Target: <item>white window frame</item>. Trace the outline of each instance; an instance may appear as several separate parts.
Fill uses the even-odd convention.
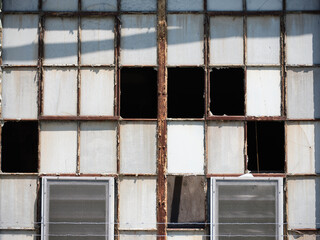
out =
[[[114,238],[114,178],[110,177],[62,177],[56,176],[58,177],[43,177],[42,182],[41,215],[41,240],[48,240],[50,236],[47,236],[48,232],[48,226],[50,225],[45,223],[48,222],[49,214],[48,215],[46,209],[48,206],[48,202],[50,197],[48,193],[48,182],[52,181],[77,181],[81,182],[90,181],[98,181],[96,182],[108,181],[108,187],[109,191],[107,193],[108,202],[108,206],[106,206],[108,210],[108,214],[106,217],[106,222],[109,221],[107,227],[108,236],[105,238],[110,240]]]
[[[258,178],[250,177],[243,177],[245,178],[239,177],[211,177],[210,198],[210,240],[217,240],[219,239],[217,235],[219,234],[217,228],[219,224],[217,218],[218,220],[218,215],[217,211],[218,207],[218,201],[216,190],[218,181],[244,181],[250,182],[255,183],[253,182],[266,181],[277,181],[277,186],[276,193],[277,199],[276,203],[277,207],[276,213],[277,217],[277,224],[278,226],[277,231],[277,235],[276,240],[283,240],[283,178],[279,177],[256,177]]]

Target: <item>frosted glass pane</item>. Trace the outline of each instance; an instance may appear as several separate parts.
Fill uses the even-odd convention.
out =
[[[121,0],[121,10],[124,11],[156,11],[157,9],[157,0]]]
[[[282,10],[282,0],[246,0],[246,4],[247,10],[252,11],[278,11]],[[303,1],[305,0],[301,0]]]
[[[320,1],[318,0],[286,0],[286,9],[289,10],[319,10],[320,8]]]
[[[37,11],[38,9],[38,0],[2,0],[3,10],[8,11]]]
[[[215,11],[240,11],[243,9],[243,5],[242,0],[207,0],[208,2],[208,10]]]
[[[167,3],[167,7],[168,11],[199,11],[203,10],[204,3],[202,2],[206,0],[168,0]]]
[[[117,0],[82,0],[81,6],[83,11],[117,11]]]
[[[77,11],[78,9],[78,0],[42,0],[42,9],[46,11]]]

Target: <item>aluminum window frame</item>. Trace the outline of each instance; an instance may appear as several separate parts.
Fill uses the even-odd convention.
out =
[[[112,240],[114,237],[114,209],[115,205],[114,198],[115,195],[114,190],[114,177],[67,177],[51,176],[49,177],[43,177],[41,185],[42,185],[41,201],[41,240],[49,240],[48,232],[48,228],[49,224],[47,226],[46,223],[48,222],[49,214],[48,210],[50,197],[48,190],[49,182],[52,181],[75,181],[84,182],[95,181],[99,181],[101,185],[108,185],[108,192],[106,192],[106,196],[108,200],[106,208],[108,209],[108,214],[106,214],[106,230],[107,234],[104,239],[108,239]],[[102,182],[106,182],[103,184]]]
[[[277,187],[275,196],[276,198],[276,207],[277,205],[276,214],[276,219],[278,227],[277,232],[276,240],[283,240],[283,182],[283,178],[279,177],[245,177],[241,178],[237,177],[211,177],[210,182],[210,198],[209,196],[210,202],[210,240],[218,240],[219,238],[218,233],[217,235],[218,230],[217,228],[219,224],[217,220],[218,216],[217,212],[218,206],[218,195],[216,192],[217,186],[217,182],[221,181],[240,182],[244,182],[241,184],[246,184],[245,181],[248,182],[248,186],[251,183],[261,182],[265,182],[272,181],[276,182],[276,187]]]

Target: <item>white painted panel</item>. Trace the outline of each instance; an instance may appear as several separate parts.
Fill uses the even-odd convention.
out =
[[[174,14],[167,16],[168,22],[168,65],[199,65],[204,64],[203,49],[204,46],[203,43],[204,34],[203,29],[203,15],[179,14],[180,15]]]
[[[211,17],[210,20],[210,64],[221,65],[239,64],[243,64],[243,17]]]
[[[156,123],[152,122],[125,122],[121,124],[120,133],[120,173],[133,173],[135,174],[140,173],[156,173],[157,146],[156,141],[157,138],[156,133]]]
[[[38,0],[2,0],[3,10],[8,11],[37,11],[38,9]]]
[[[215,174],[244,173],[244,122],[210,122],[208,128],[208,173]]]
[[[320,1],[318,0],[286,0],[286,9],[289,10],[319,10],[320,8]]]
[[[157,0],[121,0],[121,10],[124,11],[156,11],[157,9]]]
[[[199,231],[191,232],[193,231],[188,231],[182,232],[184,231],[179,232],[171,231],[169,232],[168,233],[168,239],[173,240],[205,240],[206,238],[206,233],[204,232]]]
[[[77,64],[77,53],[78,49],[77,44],[77,39],[78,25],[77,18],[47,18],[45,22],[44,47],[44,64],[53,64],[58,65],[73,64]]]
[[[120,61],[121,65],[157,65],[157,45],[156,22],[156,15],[122,15],[121,20],[122,20],[121,37],[121,57]]]
[[[208,10],[223,11],[240,11],[243,9],[243,5],[242,0],[223,0],[225,1],[217,0],[207,0],[208,2]]]
[[[287,114],[288,118],[320,118],[320,68],[307,68],[303,69],[299,68],[295,68],[287,71]]]
[[[82,18],[81,21],[81,64],[114,64],[114,18]]]
[[[37,73],[36,69],[26,68],[21,69],[3,69],[2,92],[2,118],[37,119],[38,113],[37,108],[38,86],[38,82]]]
[[[305,65],[320,64],[320,53],[319,55],[320,47],[320,15],[306,14],[288,14],[286,18],[286,25],[287,37],[286,41],[287,51],[287,65],[296,65],[301,64]]]
[[[289,178],[287,187],[288,195],[288,229],[315,228],[319,228],[320,224],[319,225],[320,211],[319,205],[320,193],[319,189],[320,183],[320,178]]]
[[[82,0],[81,5],[83,11],[117,11],[117,0]]]
[[[320,122],[287,122],[287,132],[286,136],[287,140],[287,173],[293,173],[300,174],[305,173],[307,174],[320,173],[320,154],[319,150],[320,138]]]
[[[0,179],[0,229],[13,228],[31,228],[35,227],[35,223],[37,214],[37,204],[36,200],[37,182],[37,177],[15,176],[2,176]]]
[[[281,116],[281,84],[280,69],[276,68],[248,68],[247,75],[247,116]]]
[[[133,231],[132,231],[125,231],[127,232],[120,233],[120,240],[156,240],[157,238],[157,234],[152,232]]]
[[[42,9],[46,11],[77,11],[78,9],[78,0],[42,0]]]
[[[301,232],[300,233],[296,233],[288,234],[288,239],[291,240],[317,240],[317,236],[316,233],[312,234],[308,234]]]
[[[71,122],[41,122],[40,143],[40,173],[76,173],[77,149],[77,123]]]
[[[200,174],[204,174],[204,126],[203,122],[186,122],[178,121],[176,122],[168,122],[168,173],[181,173]]]
[[[252,11],[278,11],[282,10],[282,0],[246,0],[246,4],[247,10]]]
[[[120,220],[119,229],[156,229],[156,180],[149,178],[141,179],[143,178],[125,178],[120,181],[119,192],[119,204]]]
[[[32,240],[36,240],[37,233],[32,231],[9,231],[2,230],[0,234],[0,240]]]
[[[91,68],[89,69],[81,69],[81,102],[80,115],[105,115],[114,116],[114,70],[112,69]]]
[[[83,122],[80,126],[80,173],[117,173],[117,122]]]
[[[43,108],[43,115],[77,115],[77,71],[74,69],[69,69],[61,68],[59,69],[45,69],[44,74],[44,85]]]
[[[247,64],[280,64],[280,17],[248,17],[247,22],[247,59],[248,57]]]
[[[205,0],[168,0],[167,3],[167,7],[168,11],[202,11],[203,9],[204,4],[203,1]]]
[[[3,64],[14,65],[36,65],[38,58],[38,15],[5,15],[3,18],[3,45],[2,52]]]

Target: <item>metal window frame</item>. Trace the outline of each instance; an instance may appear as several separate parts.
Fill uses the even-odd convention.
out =
[[[41,240],[48,240],[49,238],[47,234],[49,225],[46,225],[49,215],[47,210],[48,206],[48,202],[50,197],[48,190],[48,187],[51,180],[56,182],[61,181],[76,181],[80,182],[97,181],[103,185],[108,185],[108,191],[106,194],[108,199],[109,199],[107,203],[108,215],[106,215],[106,222],[109,221],[109,223],[106,228],[108,234],[105,239],[113,239],[114,237],[114,181],[114,177],[62,177],[57,176],[57,177],[42,177],[41,210]],[[102,184],[103,181],[108,183]]]
[[[218,215],[217,210],[218,208],[217,195],[216,191],[217,187],[217,182],[222,181],[244,182],[241,184],[246,184],[245,181],[249,185],[252,183],[260,182],[263,184],[262,182],[271,181],[276,182],[277,189],[276,192],[276,203],[277,207],[276,211],[277,223],[278,227],[276,240],[283,240],[283,178],[279,177],[240,177],[211,177],[210,182],[211,184],[210,191],[210,240],[218,240],[217,231],[218,224],[216,222]]]

